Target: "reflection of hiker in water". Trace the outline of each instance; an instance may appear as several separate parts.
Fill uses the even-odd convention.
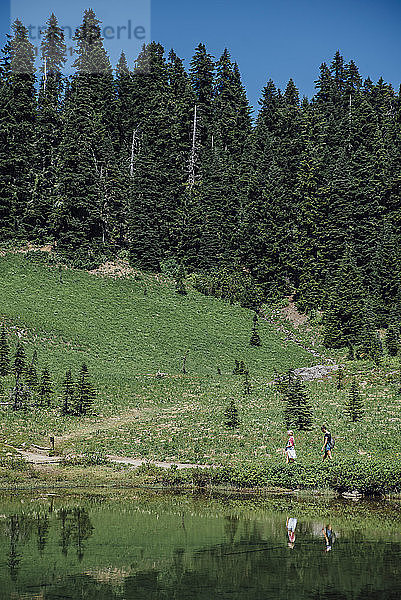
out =
[[[288,545],[291,549],[293,549],[295,544],[295,531],[297,523],[297,519],[295,518],[288,518],[287,516],[286,525],[289,540]]]
[[[322,528],[322,533],[324,537],[326,545],[325,551],[327,552],[331,550],[332,550],[332,546],[334,542],[334,536],[332,528],[333,527],[329,524]]]

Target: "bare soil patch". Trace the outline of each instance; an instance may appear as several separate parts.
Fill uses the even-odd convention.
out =
[[[292,295],[287,298],[289,303],[289,304],[281,310],[282,315],[288,320],[296,327],[298,327],[306,322],[308,318],[305,314],[300,313],[297,308]]]

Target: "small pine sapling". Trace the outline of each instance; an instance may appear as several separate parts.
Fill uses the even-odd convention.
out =
[[[244,374],[244,394],[246,395],[250,395],[251,393],[251,385],[250,381],[249,372],[247,369]]]
[[[258,322],[258,318],[256,312],[255,313],[253,319],[253,326],[250,341],[250,345],[255,346],[261,346],[261,340],[259,334],[257,330]]]
[[[238,360],[235,360],[235,364],[234,368],[232,372],[235,376],[236,375],[240,373],[240,364]]]
[[[72,414],[74,409],[75,389],[73,380],[71,370],[67,370],[65,376],[63,383],[63,402],[61,412],[64,415]]]
[[[240,423],[238,409],[236,408],[234,400],[231,400],[230,403],[225,410],[224,414],[225,418],[224,425],[229,428],[234,429],[238,427]]]
[[[346,406],[346,410],[352,421],[355,422],[361,420],[363,415],[363,402],[361,398],[358,385],[354,377],[351,383],[351,385],[347,402]]]
[[[13,369],[15,376],[16,382],[18,382],[26,367],[26,357],[25,352],[21,344],[18,342],[14,358]]]
[[[188,349],[183,358],[182,369],[182,373],[185,374],[187,373],[186,367],[186,363],[189,351],[188,352]]]
[[[42,372],[40,380],[38,395],[39,397],[39,405],[41,406],[45,405],[46,406],[50,406],[51,402],[51,398],[53,393],[52,385],[49,371],[45,368]]]
[[[342,389],[343,382],[344,376],[344,371],[342,366],[340,365],[337,371],[336,384],[337,389],[340,390]]]
[[[9,372],[9,350],[5,328],[5,324],[2,324],[0,335],[0,376],[6,376]]]

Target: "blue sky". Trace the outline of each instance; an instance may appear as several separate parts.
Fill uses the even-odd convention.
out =
[[[246,1],[201,0],[197,2],[186,0],[151,0],[151,38],[161,42],[168,51],[172,46],[185,61],[187,66],[197,44],[203,41],[210,53],[218,57],[227,46],[233,58],[238,62],[251,104],[255,106],[267,79],[272,78],[279,87],[284,87],[289,78],[293,78],[301,93],[310,96],[314,94],[314,81],[318,75],[318,67],[322,61],[330,62],[338,48],[347,60],[354,59],[364,77],[369,75],[375,82],[381,75],[398,89],[401,81],[401,0],[338,0],[329,2],[324,0],[251,0]],[[19,3],[27,2],[24,11],[34,10],[38,20],[40,10],[52,7],[57,15],[64,9],[63,19],[76,23],[85,8],[93,7],[101,20],[114,28],[125,25],[130,18],[133,25],[144,24],[148,40],[147,12],[150,0],[41,0],[37,3],[26,0],[11,0],[12,9]],[[125,40],[125,45],[115,39],[106,43],[113,59],[123,45],[127,54],[135,58],[139,40]],[[4,0],[0,0],[1,46],[9,24],[10,7]]]

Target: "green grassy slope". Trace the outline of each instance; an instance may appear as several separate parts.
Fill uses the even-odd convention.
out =
[[[218,438],[225,408],[231,396],[252,415],[252,419],[259,424],[252,437],[260,435],[266,424],[266,416],[250,409],[256,401],[256,394],[245,402],[243,394],[243,377],[231,375],[235,359],[244,360],[249,369],[253,386],[260,402],[265,405],[272,392],[265,385],[271,379],[274,368],[280,371],[293,367],[315,364],[316,360],[302,349],[279,336],[271,324],[260,322],[261,348],[253,348],[248,344],[253,320],[251,311],[203,296],[192,290],[184,297],[177,295],[171,282],[163,276],[139,275],[124,279],[116,279],[65,269],[60,280],[58,269],[41,262],[36,254],[0,256],[0,314],[7,327],[13,351],[19,336],[29,358],[37,348],[39,368],[48,367],[53,377],[55,389],[55,407],[45,415],[43,410],[30,411],[26,415],[3,409],[3,436],[12,441],[42,442],[51,434],[68,436],[59,443],[67,447],[96,449],[155,458],[178,457],[183,460],[210,459],[211,426]],[[66,369],[71,367],[75,375],[83,361],[87,362],[98,392],[95,417],[83,419],[61,417],[56,406],[60,404],[61,384]],[[186,376],[181,373],[183,356],[188,352]],[[220,459],[226,453],[224,439],[216,453]],[[10,376],[4,383],[5,389],[11,385]],[[155,378],[157,371],[165,373],[163,378]]]
[[[214,464],[283,461],[280,450],[285,444],[282,403],[268,383],[275,367],[278,371],[315,364],[317,359],[288,340],[267,322],[260,322],[261,348],[252,348],[249,344],[253,312],[199,294],[191,289],[185,298],[177,295],[171,282],[164,277],[135,273],[127,279],[116,279],[65,269],[60,283],[58,268],[40,262],[35,254],[0,256],[0,321],[5,321],[13,352],[19,335],[29,359],[37,348],[39,368],[48,367],[53,377],[55,393],[51,410],[32,409],[25,414],[0,406],[0,448],[8,449],[2,442],[48,444],[49,435],[55,435],[57,446],[65,452],[94,451],[152,459]],[[391,464],[401,460],[400,396],[396,394],[396,360],[386,357],[380,369],[367,362],[348,363],[346,370],[345,388],[339,392],[333,380],[328,379],[308,385],[314,411],[314,425],[310,432],[295,432],[299,462],[315,464],[320,458],[321,436],[319,424],[327,421],[337,440],[335,456],[366,463],[371,458]],[[87,363],[98,393],[93,415],[82,419],[60,416],[61,382],[68,367],[75,376],[83,360]],[[352,425],[344,409],[352,375],[360,382],[365,411],[363,421]],[[240,412],[241,426],[232,432],[224,427],[224,410],[233,397]],[[235,359],[244,360],[250,371],[252,395],[243,395],[243,377],[231,375]],[[5,401],[13,379],[10,375],[4,382],[0,400]],[[182,373],[182,359],[187,351],[187,374]],[[160,370],[165,376],[155,377]]]

